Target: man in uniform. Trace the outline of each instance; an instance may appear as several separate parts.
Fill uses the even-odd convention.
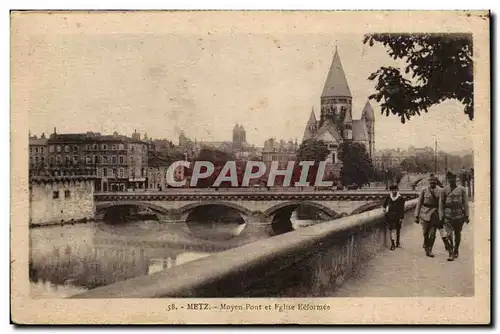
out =
[[[458,258],[460,242],[461,242],[461,233],[464,222],[469,224],[468,196],[467,191],[463,186],[457,185],[456,174],[448,174],[448,181],[449,185],[444,189],[443,197],[444,205],[444,224],[452,246],[454,245],[453,250],[453,254],[454,258]]]
[[[446,234],[446,231],[443,227],[443,216],[444,212],[443,207],[443,188],[437,187],[438,179],[433,174],[429,179],[429,186],[423,188],[419,194],[419,198],[416,209],[416,218],[415,223],[420,223],[422,226],[424,240],[423,245],[427,257],[434,257],[432,250],[435,241],[436,231],[438,228],[446,248],[449,252],[449,256],[448,260],[453,261],[453,251],[451,243]]]

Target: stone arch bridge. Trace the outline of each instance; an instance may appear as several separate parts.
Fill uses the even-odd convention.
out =
[[[272,191],[224,192],[206,191],[208,192],[198,192],[184,193],[180,192],[172,193],[165,192],[161,193],[96,193],[95,198],[97,214],[102,213],[111,207],[126,206],[134,206],[148,208],[168,220],[185,221],[190,212],[196,208],[211,205],[221,206],[234,209],[240,213],[245,222],[257,224],[269,224],[275,214],[281,210],[288,208],[294,208],[300,205],[316,208],[332,219],[373,209],[380,206],[387,192],[363,192],[359,191],[349,192],[315,191],[306,192],[302,191],[293,192],[289,191],[277,192]],[[408,192],[401,194],[409,199],[417,197],[416,192]]]

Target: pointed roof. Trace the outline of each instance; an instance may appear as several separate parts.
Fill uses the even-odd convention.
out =
[[[309,128],[313,125],[316,126],[317,124],[317,122],[314,111],[314,107],[313,107],[308,121],[305,128],[303,137],[303,141],[314,137],[315,135],[315,133]]]
[[[368,140],[368,136],[365,122],[362,120],[354,120],[352,126],[352,139],[355,141],[366,141]]]
[[[317,122],[317,120],[315,116],[314,107],[312,107],[312,109],[309,119],[307,123],[309,125],[318,123]]]
[[[321,97],[340,96],[348,97],[352,97],[347,81],[340,59],[337,49],[336,50],[333,59],[323,90]]]
[[[336,125],[329,119],[327,119],[322,125],[315,135],[315,138],[320,138],[323,134],[327,132],[331,134],[334,139],[338,142],[342,142],[342,138],[338,130]]]
[[[363,109],[362,114],[362,118],[366,118],[368,120],[373,121],[374,119],[374,112],[369,101],[367,101]]]

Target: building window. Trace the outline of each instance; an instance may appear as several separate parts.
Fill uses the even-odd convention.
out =
[[[58,191],[53,191],[53,199],[58,199],[59,197],[59,191],[57,190]]]
[[[65,190],[65,198],[70,198],[70,190]]]
[[[98,145],[96,144],[93,145],[93,150],[97,151],[98,149]]]
[[[37,155],[35,158],[35,163],[39,163],[38,162],[39,159]]]
[[[93,160],[94,164],[98,164],[101,163],[100,156],[93,156]]]
[[[332,163],[336,163],[336,155],[334,151],[332,154]]]
[[[35,147],[35,153],[38,153],[39,151],[38,147]]]
[[[54,147],[55,146],[51,145],[49,147],[49,152],[52,153],[54,152]]]
[[[86,164],[91,164],[92,162],[92,157],[90,156],[86,156],[85,158]]]
[[[86,144],[85,148],[86,148],[87,151],[90,151],[91,149],[91,145],[90,144]]]
[[[144,168],[141,168],[141,177],[144,177]]]
[[[122,168],[120,168],[118,172],[119,173],[118,176],[119,178],[123,178],[124,176],[124,169]]]
[[[101,170],[99,167],[97,170],[97,177],[101,177]]]
[[[59,164],[61,163],[61,157],[62,156],[58,155],[56,157],[56,163]]]
[[[120,156],[119,157],[119,164],[124,164],[124,156],[122,155]]]
[[[107,177],[107,168],[103,168],[102,171],[103,177]]]
[[[117,169],[115,168],[113,168],[112,172],[112,176],[115,177],[119,176],[118,175]]]
[[[117,150],[117,147],[114,143],[112,146],[112,150]]]
[[[61,152],[62,150],[61,146],[59,145],[57,145],[57,152]]]
[[[130,163],[133,164],[134,164],[134,157],[132,156],[130,156]]]
[[[40,147],[40,152],[43,153],[44,153],[44,147]]]
[[[71,161],[71,157],[68,155],[66,155],[65,158],[65,162],[68,163]]]
[[[102,144],[102,150],[107,150],[107,145],[106,144]]]
[[[111,158],[112,164],[117,164],[117,156],[112,156]]]
[[[70,152],[70,148],[67,144],[64,148],[65,153],[69,153]]]
[[[102,162],[103,164],[107,164],[108,162],[108,157],[106,156],[102,156]]]
[[[73,152],[78,152],[79,151],[79,147],[77,146],[73,146]]]
[[[119,144],[119,150],[124,150],[124,145],[123,144]]]

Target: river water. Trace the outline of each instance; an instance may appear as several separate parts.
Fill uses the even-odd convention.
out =
[[[65,298],[95,288],[131,278],[150,274],[220,252],[244,244],[244,240],[238,240],[238,236],[245,227],[240,224],[200,224],[195,229],[184,223],[175,223],[163,224],[156,221],[140,221],[118,224],[111,224],[103,222],[95,222],[83,224],[34,228],[30,230],[30,282],[32,298]],[[214,238],[202,239],[198,235],[219,236]]]

